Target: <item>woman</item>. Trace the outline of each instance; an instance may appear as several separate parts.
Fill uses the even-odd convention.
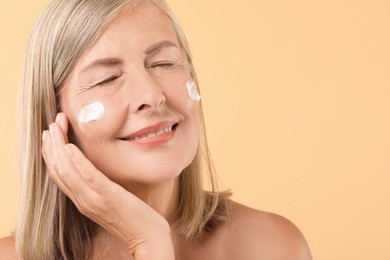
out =
[[[311,259],[306,242],[296,227],[284,218],[271,214],[254,210],[230,201],[228,192],[219,192],[215,181],[207,147],[196,77],[186,39],[171,11],[162,0],[55,0],[40,17],[35,26],[29,41],[22,84],[21,155],[21,199],[16,236],[2,239],[0,258],[21,259]],[[211,191],[205,192],[202,186],[202,173],[210,177]]]

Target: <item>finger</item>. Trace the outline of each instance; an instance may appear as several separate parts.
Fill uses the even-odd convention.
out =
[[[86,161],[82,163],[90,165],[85,172],[80,171],[74,162],[71,157],[71,152],[67,151],[67,146],[65,142],[65,137],[61,130],[60,126],[56,123],[50,124],[50,132],[52,139],[52,147],[53,167],[62,182],[72,193],[69,197],[74,201],[75,205],[77,202],[73,199],[77,199],[83,197],[91,197],[97,194],[92,185],[90,185],[94,179],[93,176],[97,175],[101,175],[105,176],[96,169],[88,159],[83,156],[81,157]],[[70,146],[75,147],[74,144]]]
[[[113,200],[117,203],[121,203],[125,204],[127,208],[136,208],[143,207],[144,202],[130,192],[126,191],[123,187],[116,183],[112,181],[105,175],[101,172],[89,161],[78,147],[73,144],[67,144],[66,149],[69,153],[71,159],[81,175],[91,190],[95,191],[98,196],[100,196],[101,202]],[[144,219],[146,215],[141,212],[131,212],[132,216],[135,218],[138,216]],[[147,207],[148,211],[151,208]]]
[[[51,143],[52,161],[53,167],[57,172],[60,176],[62,178],[61,174],[65,174],[66,170],[68,170],[71,161],[64,148],[66,141],[63,133],[60,126],[56,123],[52,123],[49,127],[49,131],[51,139]],[[63,176],[64,178],[67,176]]]
[[[88,189],[84,188],[84,190],[93,190],[96,195],[101,199],[105,201],[112,199],[119,203],[118,199],[119,200],[124,200],[126,197],[126,205],[130,207],[133,206],[140,204],[138,203],[145,204],[139,198],[125,190],[122,186],[112,181],[105,175],[94,166],[90,160],[88,160],[79,148],[73,144],[67,144],[65,148],[68,152],[72,161],[85,182],[88,186]]]
[[[51,142],[52,159],[51,163],[53,168],[61,181],[67,188],[71,193],[66,194],[76,203],[74,200],[78,196],[78,193],[82,193],[80,194],[91,192],[87,190],[85,182],[80,175],[77,169],[74,165],[68,153],[65,149],[65,137],[60,127],[57,123],[53,123],[49,126],[50,130]]]
[[[112,222],[120,214],[116,214],[115,203],[118,202],[118,198],[130,195],[123,188],[109,179],[93,165],[91,161],[88,160],[78,147],[73,144],[68,144],[64,147],[70,157],[82,180],[78,180],[81,184],[72,188],[72,192],[77,195],[73,201],[80,212],[100,225],[111,230]],[[119,196],[109,196],[116,193]],[[108,218],[110,221],[106,222]],[[119,231],[115,232],[119,234]]]
[[[71,159],[88,186],[88,189],[93,191],[94,196],[86,196],[82,198],[76,206],[80,212],[111,232],[118,237],[123,237],[130,232],[137,232],[138,223],[144,223],[147,215],[153,215],[156,213],[148,206],[145,207],[145,203],[137,197],[124,189],[123,187],[112,181],[96,168],[85,156],[78,147],[73,144],[67,144],[65,149],[69,152]],[[125,219],[120,216],[131,216],[131,219]],[[134,208],[141,209],[134,212]],[[130,224],[133,228],[128,228]]]
[[[60,178],[57,173],[57,171],[54,167],[55,164],[53,163],[52,152],[52,142],[51,138],[50,133],[48,130],[44,130],[42,136],[42,155],[45,162],[46,167],[47,171],[46,172],[52,181],[56,184],[59,189],[69,197],[72,193],[71,192],[64,184]]]
[[[108,178],[94,166],[90,160],[88,160],[78,147],[73,144],[67,144],[65,148],[69,155],[74,165],[78,170],[78,171],[89,187],[99,193],[104,187],[108,187],[112,181]]]
[[[67,135],[68,131],[68,121],[67,117],[65,113],[60,112],[60,113],[57,114],[55,122],[60,126],[65,137],[65,142],[68,143],[68,139]]]
[[[93,212],[93,205],[90,201],[97,201],[98,195],[90,190],[88,186],[82,178],[76,167],[75,168],[70,158],[69,153],[65,150],[64,137],[60,128],[60,126],[54,123],[50,125],[51,131],[46,131],[44,135],[45,138],[42,151],[47,167],[47,173],[52,180],[57,186],[67,197],[71,199],[80,212],[90,218],[90,214],[87,213]]]

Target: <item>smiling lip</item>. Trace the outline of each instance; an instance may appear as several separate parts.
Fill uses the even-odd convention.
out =
[[[155,145],[164,143],[168,141],[173,137],[174,131],[177,125],[175,122],[171,122],[164,122],[151,126],[147,127],[135,132],[130,135],[119,139],[125,141],[131,141],[129,142],[145,145]]]

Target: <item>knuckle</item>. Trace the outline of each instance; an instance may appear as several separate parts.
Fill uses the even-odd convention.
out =
[[[65,169],[59,166],[59,165],[55,163],[54,162],[52,166],[55,172],[62,180],[66,180],[68,178],[69,174],[67,170],[68,169]]]
[[[77,208],[80,212],[81,213],[86,216],[89,216],[90,212],[90,208],[89,210],[90,205],[83,203],[83,201],[79,201],[75,203],[75,204]]]
[[[41,152],[41,154],[43,158],[45,161],[46,163],[46,161],[49,157],[47,151],[48,150],[44,147],[42,147]]]
[[[97,198],[93,198],[89,197],[82,199],[79,196],[79,199],[77,203],[76,202],[76,206],[80,212],[84,215],[88,217],[99,216],[106,213],[107,211],[107,205],[102,201]]]
[[[95,178],[93,174],[83,172],[83,174],[82,174],[84,178],[84,179],[88,185],[89,186],[93,188],[95,187],[96,183]]]
[[[51,170],[47,168],[46,167],[46,171],[45,171],[48,176],[54,181],[56,178],[55,177],[55,173]]]
[[[100,179],[96,177],[99,173],[94,171],[90,172],[85,172],[84,170],[83,174],[82,174],[85,180],[88,185],[89,186],[94,190],[98,192],[101,190],[102,185]]]

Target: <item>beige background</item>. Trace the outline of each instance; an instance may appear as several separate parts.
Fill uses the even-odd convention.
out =
[[[231,0],[169,0],[184,26],[190,40],[201,84],[210,144],[217,168],[224,185],[234,191],[236,200],[256,208],[279,213],[290,219],[300,227],[309,242],[315,259],[390,260],[390,101],[390,14],[390,2],[377,0],[366,1],[250,0],[235,1]],[[3,139],[0,146],[0,236],[8,235],[13,230],[16,211],[17,186],[16,167],[16,91],[25,41],[33,20],[48,0],[1,1],[0,8],[0,76],[1,80],[0,111],[1,120],[0,135]]]

